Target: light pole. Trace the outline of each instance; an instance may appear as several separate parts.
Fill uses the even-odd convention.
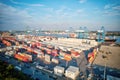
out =
[[[104,80],[105,80],[106,76],[106,61],[105,59],[105,63],[104,67],[105,65],[104,70]]]
[[[32,67],[33,70],[32,75],[34,79],[35,68]]]
[[[102,58],[105,60],[104,69],[104,80],[105,80],[106,76],[106,60],[107,56],[103,55],[102,54]]]

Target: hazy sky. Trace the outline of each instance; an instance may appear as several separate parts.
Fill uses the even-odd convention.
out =
[[[73,29],[79,29],[79,27],[83,27],[85,26],[90,30],[95,30],[100,29],[101,26],[104,26],[106,30],[113,30],[120,31],[120,0],[0,0],[0,30],[25,30],[27,26],[29,26],[28,29],[30,30],[43,28],[41,29],[46,30],[65,30],[70,28],[68,27],[73,27]]]

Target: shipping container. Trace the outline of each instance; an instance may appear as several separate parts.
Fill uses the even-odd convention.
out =
[[[7,41],[6,46],[11,46],[11,44],[12,43],[8,42]]]
[[[71,38],[76,38],[77,36],[77,34],[73,33],[72,33],[68,36]]]
[[[92,52],[88,54],[88,57],[92,57],[93,56],[94,58],[94,53]]]
[[[53,51],[52,49],[52,54],[51,55],[56,57],[57,55],[58,57],[58,51],[59,50],[55,49]]]
[[[43,58],[45,58],[44,53],[40,54],[37,54],[37,58],[45,59]]]
[[[19,42],[16,41],[15,45],[16,43],[16,46],[18,46],[20,45]]]
[[[66,61],[70,61],[72,59],[70,54],[65,54],[64,58]]]
[[[47,48],[51,49],[55,48],[51,45],[47,45]]]
[[[54,66],[54,74],[60,76],[64,75],[64,72],[65,68],[60,66],[56,66],[55,68]]]
[[[47,54],[51,54],[51,51],[53,50],[46,48],[45,51],[46,49]]]
[[[11,46],[11,43],[6,40],[3,39],[2,41],[4,45],[5,44],[7,46]]]
[[[79,52],[76,51],[72,51],[71,54],[71,56],[75,58],[76,57],[80,56]]]
[[[42,46],[42,44],[40,42],[36,42],[36,45],[38,48]]]
[[[94,52],[92,52],[88,54],[88,62],[91,63],[93,62],[94,58]]]
[[[28,47],[27,46],[27,51],[30,52],[34,52],[32,48]]]
[[[30,61],[32,61],[32,55],[30,55],[25,53],[21,53],[20,55],[25,57]]]
[[[79,74],[79,68],[74,66],[69,66],[67,70],[65,72],[65,76],[74,80],[76,79]]]
[[[33,53],[37,54],[41,53],[41,50],[39,49],[33,49]]]
[[[44,50],[46,49],[43,47],[39,47],[39,49],[43,51]]]
[[[18,54],[15,54],[14,57],[19,60],[26,62],[28,62],[28,59],[25,57]]]
[[[5,55],[12,56],[14,55],[14,52],[12,51],[7,51],[6,50]]]
[[[55,58],[52,58],[52,62],[58,64],[59,62],[59,60]]]
[[[93,50],[95,56],[97,54],[98,48]]]
[[[49,63],[50,61],[50,55],[46,54],[45,54],[45,61]]]
[[[18,52],[20,53],[14,55],[17,56],[14,58],[17,58],[23,61],[30,61],[31,63],[32,59],[32,55],[26,54],[27,53],[22,53]]]
[[[66,55],[64,54],[68,54],[62,51],[60,51],[59,55],[63,57]]]

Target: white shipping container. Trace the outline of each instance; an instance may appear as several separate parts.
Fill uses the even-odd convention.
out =
[[[52,62],[56,63],[57,65],[59,63],[58,59],[52,58]]]
[[[65,72],[65,76],[71,78],[72,79],[76,79],[77,75],[78,77],[79,72],[79,68],[78,67],[70,66],[69,67]]]
[[[50,62],[50,55],[46,54],[45,55],[45,60],[46,62]]]
[[[59,75],[57,76],[62,76],[64,73],[64,69],[65,71],[64,67],[59,66],[55,66],[57,67],[54,67],[54,74]]]
[[[6,47],[7,50],[12,50],[12,47]]]
[[[15,54],[13,51],[7,51],[6,50],[5,55],[11,56]]]

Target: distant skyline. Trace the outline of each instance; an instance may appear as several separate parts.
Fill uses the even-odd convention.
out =
[[[25,29],[32,30],[36,30],[40,29],[45,30],[69,30],[70,26],[71,27],[75,30],[80,28],[78,27],[87,27],[89,31],[90,30],[93,30],[91,31],[97,30],[101,28],[101,26],[104,26],[106,31],[120,31],[120,0],[0,0],[0,31],[7,30],[27,30]]]

